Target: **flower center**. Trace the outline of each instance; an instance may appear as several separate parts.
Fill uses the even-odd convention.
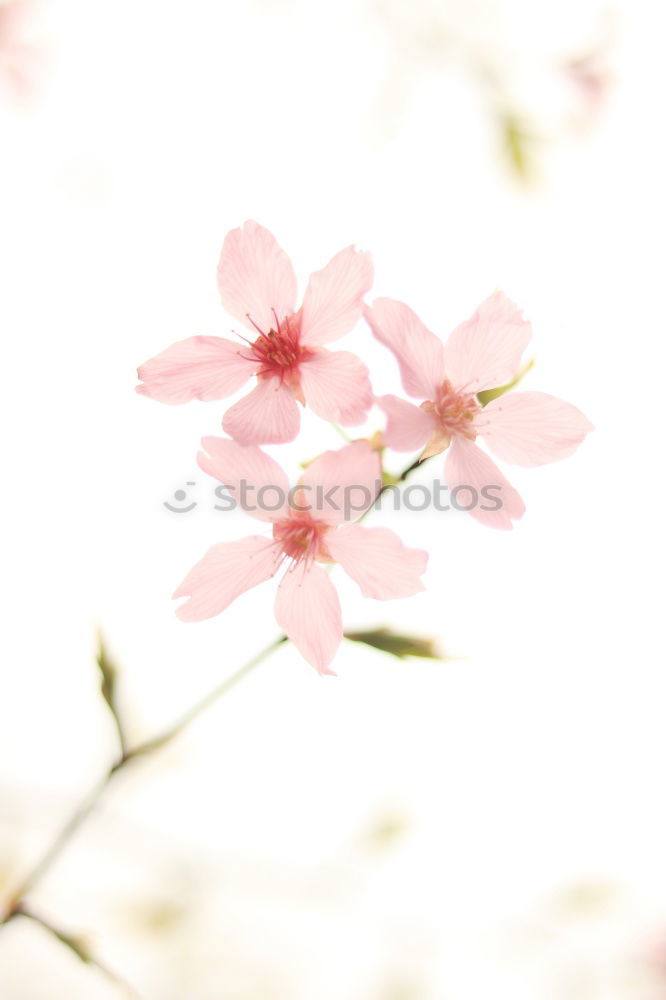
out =
[[[460,435],[474,441],[476,437],[476,430],[474,426],[474,419],[481,407],[475,395],[454,389],[447,379],[439,389],[436,400],[423,402],[420,407],[436,420],[436,428],[421,457],[423,459],[439,454],[449,447],[453,436]]]
[[[440,431],[449,438],[457,434],[475,441],[476,431],[473,425],[475,416],[481,408],[475,395],[455,390],[447,379],[439,389],[436,400],[422,403],[421,408],[435,418],[439,425]]]
[[[273,537],[281,544],[284,556],[298,563],[303,561],[312,562],[316,560],[330,562],[331,558],[324,543],[324,536],[330,529],[328,525],[313,519],[308,513],[292,513],[285,519],[275,523],[273,529]]]
[[[257,328],[259,335],[250,347],[253,359],[259,362],[260,367],[257,373],[258,377],[272,377],[277,376],[284,380],[294,373],[298,366],[311,352],[300,344],[300,316],[296,314],[288,315],[280,321],[275,313],[275,325],[267,333]]]

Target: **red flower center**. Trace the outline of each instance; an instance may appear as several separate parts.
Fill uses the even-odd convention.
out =
[[[259,362],[260,366],[257,377],[279,377],[284,380],[295,374],[300,363],[313,353],[300,344],[300,314],[290,314],[280,321],[275,314],[275,326],[265,333],[258,328],[259,337],[251,344],[251,352],[253,359]]]
[[[311,562],[316,560],[325,561],[330,561],[330,556],[324,543],[324,536],[330,530],[329,526],[312,518],[308,512],[299,513],[295,512],[285,519],[275,523],[273,529],[274,538],[281,544],[284,555],[298,563],[304,560]]]

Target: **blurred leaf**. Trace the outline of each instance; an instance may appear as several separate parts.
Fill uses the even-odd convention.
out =
[[[382,994],[381,1000],[420,1000],[424,994],[424,987],[419,983],[412,984],[405,982],[397,982],[388,986],[386,992]]]
[[[402,659],[412,656],[421,658],[442,659],[441,654],[435,650],[434,640],[404,635],[385,627],[373,630],[357,632],[346,632],[345,637],[351,641],[363,643]]]
[[[506,111],[501,115],[500,124],[504,148],[510,163],[515,173],[523,180],[528,180],[532,175],[532,166],[531,147],[534,141],[534,136],[526,129],[518,116],[513,111]]]
[[[365,832],[362,842],[364,846],[374,851],[390,849],[409,831],[411,825],[406,815],[399,813],[388,813],[377,818],[370,828]]]
[[[101,632],[98,635],[98,648],[97,663],[100,670],[101,678],[101,692],[109,707],[114,711],[115,701],[114,702],[117,673],[117,669],[110,659]]]
[[[532,358],[523,368],[513,380],[501,386],[490,389],[483,390],[477,394],[477,398],[482,406],[485,406],[493,400],[500,397],[515,387],[532,368],[535,362]]]
[[[101,632],[98,632],[98,647],[97,662],[100,672],[100,691],[114,719],[116,725],[122,753],[126,753],[126,744],[123,724],[116,699],[116,684],[118,673],[116,666],[110,658]]]
[[[128,915],[139,928],[152,933],[161,934],[169,931],[181,925],[188,913],[188,909],[176,900],[166,899],[137,905],[133,903]]]
[[[615,900],[617,896],[617,888],[612,882],[596,881],[581,882],[572,886],[556,898],[556,904],[559,909],[566,912],[583,916],[590,915],[605,911]]]

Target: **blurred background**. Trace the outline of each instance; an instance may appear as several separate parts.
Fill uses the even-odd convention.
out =
[[[558,465],[508,471],[528,507],[513,533],[492,532],[462,514],[379,512],[372,517],[431,553],[425,593],[403,602],[367,602],[341,573],[337,581],[349,630],[386,625],[437,641],[444,660],[401,660],[346,642],[334,663],[339,677],[322,679],[287,645],[162,752],[127,769],[29,898],[37,912],[74,935],[147,1000],[660,1000],[666,997],[665,750],[661,506],[664,223],[663,8],[647,0],[336,0],[181,1],[5,0],[0,5],[0,313],[3,426],[3,696],[0,702],[0,900],[6,899],[116,753],[113,724],[99,693],[94,630],[100,626],[120,670],[119,695],[133,741],[149,738],[276,635],[270,583],[241,598],[223,616],[195,626],[177,622],[169,594],[209,544],[255,531],[254,522],[213,509],[212,487],[195,465],[199,437],[218,432],[225,402],[169,408],[134,394],[136,366],[173,342],[198,333],[227,335],[232,325],[219,306],[214,272],[225,232],[251,216],[272,230],[292,258],[301,282],[351,241],[374,253],[375,293],[404,299],[443,337],[497,286],[518,302],[534,324],[533,368],[524,383],[576,403],[598,428],[574,457]],[[35,924],[18,918],[0,929],[0,993],[4,1000],[113,1000],[126,992]],[[299,443],[269,450],[295,475],[302,461],[339,442],[333,430],[306,412]],[[376,393],[400,391],[394,362],[361,325],[343,341],[370,364]],[[184,488],[197,506],[174,514],[163,505]],[[431,481],[434,461],[413,480]]]

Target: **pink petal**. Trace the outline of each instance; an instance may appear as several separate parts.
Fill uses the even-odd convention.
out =
[[[521,518],[525,511],[525,506],[520,496],[488,456],[476,444],[463,437],[455,436],[449,450],[445,465],[445,473],[452,500],[464,508],[473,503],[468,512],[482,523],[498,529],[509,530],[513,527],[512,520]]]
[[[525,466],[534,466],[562,459],[572,454],[593,427],[584,415],[574,406],[548,394],[539,392],[515,392],[499,397],[488,404],[478,416],[475,425],[495,454],[506,461]]]
[[[376,399],[377,403],[387,416],[387,423],[383,435],[383,440],[388,447],[398,451],[414,451],[422,449],[434,433],[436,428],[436,423],[433,417],[422,409],[393,395],[386,395]]]
[[[314,518],[333,524],[356,519],[373,503],[381,487],[381,465],[378,453],[372,449],[368,442],[364,440],[355,442],[338,450],[327,451],[317,458],[304,472],[292,502],[296,508],[306,508]]]
[[[312,274],[305,293],[302,309],[301,330],[301,342],[310,346],[321,345],[334,341],[350,331],[362,314],[362,298],[371,288],[373,277],[373,267],[370,254],[358,252],[351,245],[337,254],[323,269]]]
[[[364,421],[372,404],[373,397],[367,367],[352,353],[343,351],[333,352],[321,349],[299,366],[300,383],[307,403],[316,414],[326,420],[348,425],[358,424]]]
[[[300,417],[297,404],[290,389],[277,378],[267,378],[259,380],[255,389],[227,410],[223,422],[223,427],[227,434],[242,444],[280,443],[293,440],[297,435],[300,425]]]
[[[445,379],[444,350],[441,341],[426,327],[415,313],[405,303],[387,298],[378,298],[371,308],[366,307],[365,316],[376,338],[393,352],[399,364],[403,385],[407,393],[418,398],[435,399],[438,389]]]
[[[212,436],[202,438],[202,445],[205,451],[198,454],[198,463],[203,470],[228,488],[237,503],[247,512],[258,519],[271,522],[278,520],[288,513],[287,501],[289,482],[281,467],[258,447],[241,445],[235,441]]]
[[[496,292],[482,303],[471,318],[461,324],[453,331],[445,345],[445,356],[447,377],[455,388],[462,388],[469,392],[477,392],[502,385],[514,378],[519,368],[521,357],[531,337],[531,325],[523,319],[519,308],[501,292]]]
[[[248,315],[262,331],[267,332],[276,325],[273,309],[279,320],[294,311],[296,300],[296,278],[289,258],[269,231],[253,221],[246,221],[242,228],[231,230],[225,238],[218,267],[218,285],[223,307],[230,314],[254,330],[254,325],[248,321]]]
[[[173,598],[190,597],[188,601],[177,608],[176,614],[182,621],[198,621],[210,618],[222,612],[236,597],[272,576],[277,568],[281,548],[267,538],[259,536],[249,536],[233,542],[214,545],[190,571],[173,594]]]
[[[275,615],[277,622],[308,662],[321,674],[333,674],[329,667],[343,636],[341,611],[337,593],[326,572],[314,563],[306,569],[304,563],[286,572],[278,589],[275,606]]]
[[[185,403],[195,398],[206,401],[219,399],[232,394],[250,378],[258,364],[243,357],[243,346],[222,338],[209,336],[195,336],[176,343],[139,367],[137,376],[144,383],[136,387],[136,391],[164,403],[173,404]]]
[[[367,528],[360,525],[347,525],[330,532],[327,538],[327,547],[332,557],[359,586],[365,597],[383,600],[410,596],[425,589],[420,578],[427,566],[428,554],[424,551],[406,547],[394,532],[385,528]]]

